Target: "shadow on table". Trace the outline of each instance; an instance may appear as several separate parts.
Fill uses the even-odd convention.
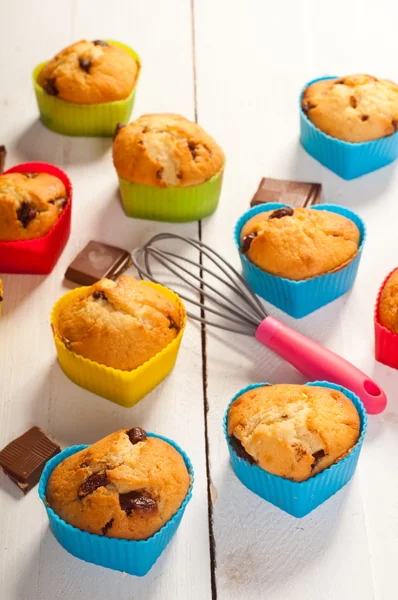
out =
[[[270,592],[304,569],[311,569],[311,565],[327,551],[338,531],[339,525],[350,489],[350,484],[306,517],[298,519],[291,516],[265,501],[244,487],[237,478],[229,464],[224,467],[221,477],[221,482],[217,489],[218,496],[215,508],[215,536],[217,542],[217,572],[220,579],[227,580],[229,589],[244,593],[246,586],[257,584],[257,589],[252,588],[253,597],[260,597],[256,595],[261,587],[261,597],[266,598]]]
[[[97,161],[110,150],[112,143],[111,138],[89,138],[64,136],[51,131],[44,126],[38,118],[30,124],[25,131],[22,132],[15,142],[17,152],[22,155],[23,159],[28,162],[33,161],[38,161],[64,165],[82,165]],[[7,165],[9,168],[13,165]]]
[[[383,168],[358,178],[348,181],[343,179],[322,165],[308,154],[298,140],[287,159],[289,170],[289,178],[295,180],[322,183],[322,203],[330,202],[344,205],[354,210],[374,200],[385,193],[391,184],[397,166],[395,161]]]
[[[15,597],[19,600],[36,600],[40,598],[47,600],[71,600],[71,598],[123,598],[123,600],[133,600],[140,598],[160,597],[159,588],[162,584],[162,576],[165,571],[170,568],[170,547],[178,541],[174,538],[168,547],[148,574],[141,578],[91,564],[78,559],[71,555],[59,545],[47,525],[36,548],[32,548],[29,560],[24,563],[16,583],[16,592]]]

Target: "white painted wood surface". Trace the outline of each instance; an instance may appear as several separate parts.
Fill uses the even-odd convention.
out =
[[[369,430],[354,481],[304,520],[293,519],[244,489],[229,466],[221,419],[231,395],[252,381],[301,382],[303,377],[252,339],[206,330],[207,418],[210,452],[216,561],[213,596],[220,599],[319,600],[392,600],[398,597],[395,566],[398,547],[398,487],[395,460],[398,448],[397,372],[374,362],[372,317],[375,294],[385,274],[398,263],[396,226],[398,177],[395,165],[352,182],[343,182],[305,154],[298,144],[297,96],[303,83],[319,75],[368,72],[398,80],[396,61],[396,6],[387,0],[342,2],[239,0],[194,0],[193,12],[189,0],[94,1],[18,0],[2,4],[0,80],[0,142],[8,145],[8,166],[28,160],[52,161],[66,170],[74,183],[73,229],[71,238],[54,272],[49,277],[4,275],[5,299],[0,326],[0,448],[33,424],[39,424],[63,446],[93,441],[120,427],[137,424],[176,439],[191,456],[196,474],[194,495],[176,537],[150,573],[142,580],[84,563],[67,554],[53,538],[36,489],[24,497],[4,475],[0,474],[0,600],[171,599],[206,600],[212,598],[207,493],[201,335],[195,323],[188,326],[175,370],[163,384],[133,409],[124,409],[76,387],[63,374],[57,364],[47,317],[54,302],[67,288],[62,276],[68,263],[90,238],[130,248],[141,244],[157,231],[170,230],[198,237],[198,225],[164,225],[125,218],[119,202],[109,140],[64,138],[48,131],[39,123],[30,77],[33,66],[76,39],[108,37],[130,43],[141,55],[143,68],[133,115],[161,111],[176,112],[198,120],[226,150],[227,166],[221,203],[216,215],[202,223],[202,238],[238,265],[231,232],[237,217],[246,209],[262,175],[322,182],[325,201],[340,203],[358,211],[368,224],[368,237],[356,285],[347,296],[298,322],[272,309],[272,313],[341,354],[375,377],[390,396],[385,414],[370,418]]]

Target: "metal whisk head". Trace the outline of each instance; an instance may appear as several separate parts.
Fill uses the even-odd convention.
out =
[[[238,272],[221,256],[214,250],[202,242],[172,233],[161,233],[153,237],[141,248],[135,249],[132,253],[132,260],[141,278],[166,285],[172,289],[185,301],[201,309],[197,313],[187,312],[189,317],[203,323],[240,334],[253,335],[261,321],[268,315],[263,305]],[[163,247],[162,242],[177,241],[198,251],[197,260]],[[178,287],[164,280],[169,273],[178,279]],[[161,267],[158,275],[154,273],[154,267]],[[185,295],[187,290],[195,293],[190,296]]]

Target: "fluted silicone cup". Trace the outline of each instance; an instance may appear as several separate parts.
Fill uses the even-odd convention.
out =
[[[59,178],[65,186],[68,198],[68,202],[53,226],[47,234],[36,239],[17,241],[0,241],[0,272],[5,273],[34,274],[48,274],[52,271],[60,256],[69,238],[71,227],[72,197],[73,193],[71,181],[64,171],[53,165],[39,162],[30,162],[17,165],[5,171],[3,175],[20,172],[40,172],[49,174]]]
[[[326,387],[340,391],[346,395],[354,404],[360,416],[360,435],[357,443],[345,457],[328,468],[307,480],[302,482],[295,482],[267,472],[257,465],[253,465],[238,456],[232,446],[228,431],[228,417],[230,406],[236,399],[249,390],[272,384],[264,383],[252,384],[238,392],[231,401],[225,413],[223,425],[232,467],[239,480],[251,491],[282,510],[298,518],[304,517],[346,485],[355,472],[367,427],[367,416],[363,405],[359,398],[352,392],[336,384],[315,381],[304,385]]]
[[[242,215],[236,224],[234,233],[235,243],[240,255],[244,278],[255,293],[293,317],[300,318],[307,315],[338,298],[350,290],[355,281],[366,235],[365,225],[361,218],[354,212],[343,207],[325,204],[311,207],[311,210],[325,210],[339,214],[353,221],[358,227],[360,234],[360,242],[357,254],[349,264],[339,270],[306,280],[297,281],[275,276],[262,270],[249,260],[240,250],[240,237],[243,226],[254,216],[262,212],[271,211],[287,205],[277,203],[269,203],[253,207]]]
[[[378,293],[376,303],[374,314],[375,346],[375,357],[377,361],[382,363],[395,369],[398,369],[398,335],[381,324],[379,318],[379,311],[381,294],[385,285],[390,277],[398,268],[394,268],[387,276],[383,282]]]
[[[338,76],[329,76],[315,79],[306,84],[300,94],[299,100],[300,122],[300,141],[306,151],[323,165],[344,179],[350,180],[374,171],[389,164],[398,158],[398,132],[386,137],[362,143],[351,143],[331,137],[316,127],[304,113],[301,103],[303,94],[306,88],[317,81],[336,78]]]
[[[71,446],[57,455],[46,464],[39,483],[39,495],[45,507],[53,534],[62,547],[77,558],[104,567],[128,573],[137,576],[143,576],[149,571],[168,545],[178,528],[187,505],[191,498],[194,479],[194,471],[190,460],[186,453],[173,441],[162,436],[146,433],[150,437],[157,437],[172,445],[181,455],[189,472],[191,479],[191,484],[187,494],[179,509],[171,519],[157,532],[151,537],[146,540],[139,541],[118,539],[89,533],[78,529],[67,523],[57,515],[47,503],[46,498],[46,491],[49,478],[54,468],[66,458],[88,447],[87,445]]]
[[[41,120],[48,129],[64,135],[73,136],[98,137],[112,137],[114,133],[117,123],[127,123],[133,108],[138,80],[141,68],[141,62],[137,53],[125,44],[111,40],[106,41],[123,48],[138,62],[139,70],[134,87],[128,97],[122,100],[95,104],[80,104],[69,102],[47,94],[37,81],[37,77],[47,61],[40,64],[33,70],[33,82]]]
[[[175,338],[157,354],[137,368],[131,371],[124,371],[103,365],[75,353],[67,348],[64,343],[56,333],[59,314],[62,309],[85,292],[88,286],[75,289],[68,292],[59,299],[54,306],[51,315],[51,322],[59,364],[68,378],[81,387],[125,407],[131,407],[156,387],[173,369],[178,353],[186,323],[186,312],[183,304],[177,295],[166,287],[150,282],[143,283],[158,290],[171,300],[179,310],[180,318],[180,330]]]
[[[211,179],[201,184],[187,187],[159,187],[133,183],[119,176],[119,184],[123,207],[127,216],[135,218],[173,222],[187,222],[200,220],[214,213],[217,208],[221,191],[224,168]]]

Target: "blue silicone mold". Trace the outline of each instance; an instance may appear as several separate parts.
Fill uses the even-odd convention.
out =
[[[336,384],[325,382],[312,382],[305,385],[327,387],[341,391],[353,402],[359,414],[361,423],[359,440],[346,457],[313,477],[303,482],[294,482],[269,473],[237,456],[232,446],[228,433],[228,415],[230,406],[236,399],[249,390],[271,384],[265,383],[252,384],[238,392],[231,401],[226,411],[223,424],[233,470],[239,479],[246,487],[259,496],[284,511],[298,518],[305,516],[341,489],[352,477],[355,471],[367,427],[367,416],[363,405],[359,398],[352,392]]]
[[[367,142],[357,143],[351,143],[331,137],[320,130],[310,121],[302,109],[301,102],[304,91],[308,86],[318,81],[335,78],[338,76],[329,76],[315,79],[306,84],[300,94],[299,102],[300,120],[300,141],[306,151],[323,165],[344,179],[350,180],[374,171],[389,164],[398,158],[398,131],[389,136]]]
[[[74,446],[67,448],[48,462],[42,474],[39,485],[39,495],[46,509],[52,531],[58,542],[69,552],[78,558],[94,564],[142,577],[148,572],[165,549],[178,528],[186,507],[192,496],[192,489],[194,478],[194,472],[190,459],[182,449],[173,441],[162,436],[146,433],[150,437],[157,437],[169,443],[181,454],[191,477],[191,484],[186,497],[176,514],[157,532],[150,539],[139,541],[118,539],[89,533],[78,529],[63,521],[46,503],[45,494],[49,477],[56,466],[66,458],[88,447],[87,445]]]
[[[268,203],[253,207],[242,215],[236,224],[234,234],[235,243],[238,249],[245,279],[254,292],[263,298],[293,317],[298,318],[305,316],[345,294],[354,284],[366,236],[365,224],[357,214],[343,207],[325,204],[312,207],[311,210],[327,210],[345,216],[356,224],[360,232],[360,243],[356,257],[346,266],[340,270],[306,280],[296,281],[273,275],[262,270],[250,261],[245,255],[240,252],[240,237],[241,231],[246,222],[258,213],[274,210],[287,205],[276,203]]]

